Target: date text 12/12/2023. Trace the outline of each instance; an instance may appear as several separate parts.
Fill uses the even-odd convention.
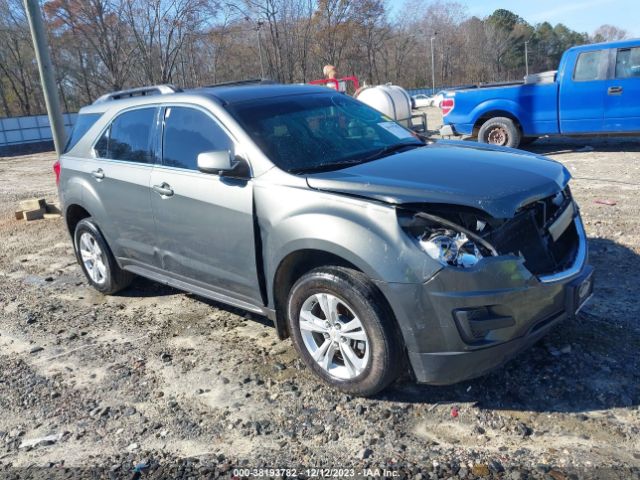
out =
[[[271,478],[284,477],[289,478],[303,475],[309,478],[379,478],[390,478],[399,476],[399,472],[387,469],[373,468],[306,468],[302,469],[290,468],[238,468],[233,470],[232,480],[237,480],[243,478]]]

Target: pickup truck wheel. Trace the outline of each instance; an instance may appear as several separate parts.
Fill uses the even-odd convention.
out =
[[[478,142],[485,143],[496,145],[517,148],[521,140],[521,134],[518,128],[511,119],[504,117],[496,117],[486,121],[481,127],[478,133]]]
[[[351,269],[339,267],[325,267],[315,269],[300,278],[291,289],[287,305],[287,315],[294,345],[307,367],[331,386],[347,393],[364,396],[374,395],[386,387],[398,377],[403,365],[402,347],[395,329],[395,324],[388,309],[380,300],[380,294],[369,280],[361,273]]]
[[[90,284],[97,290],[105,294],[112,294],[129,286],[133,278],[133,274],[120,269],[113,255],[104,238],[90,217],[78,222],[74,234],[74,246],[77,259]]]

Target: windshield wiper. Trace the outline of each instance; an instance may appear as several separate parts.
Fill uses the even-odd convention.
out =
[[[370,156],[365,158],[362,162],[365,162],[385,157],[401,150],[408,147],[412,147],[416,148],[420,146],[424,146],[426,143],[418,142],[411,143],[403,143],[386,146]]]
[[[315,173],[327,171],[337,170],[351,166],[361,164],[381,158],[409,147],[415,148],[427,144],[420,142],[414,142],[410,143],[403,143],[390,145],[378,150],[372,155],[364,157],[358,156],[349,160],[345,160],[338,162],[317,165],[293,169],[289,170],[290,173],[297,174],[302,174]]]
[[[361,163],[361,160],[350,160],[352,161],[335,162],[333,163],[323,164],[307,167],[297,168],[289,170],[290,173],[297,174],[317,173],[319,172],[336,170],[344,168]]]

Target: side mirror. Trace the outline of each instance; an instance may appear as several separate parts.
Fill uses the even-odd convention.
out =
[[[197,166],[199,171],[206,173],[213,173],[218,174],[222,172],[232,171],[235,166],[230,152],[226,150],[222,151],[212,151],[200,153],[197,158]]]

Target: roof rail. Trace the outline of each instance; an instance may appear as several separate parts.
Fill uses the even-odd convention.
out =
[[[162,95],[180,92],[183,90],[173,85],[167,84],[159,85],[141,87],[113,92],[104,95],[95,100],[93,104],[103,103],[109,101],[140,96]]]
[[[220,87],[231,86],[254,85],[258,85],[262,84],[267,85],[275,84],[279,83],[273,80],[265,78],[252,78],[254,79],[249,79],[234,81],[223,82],[205,86],[200,88],[207,88]]]

